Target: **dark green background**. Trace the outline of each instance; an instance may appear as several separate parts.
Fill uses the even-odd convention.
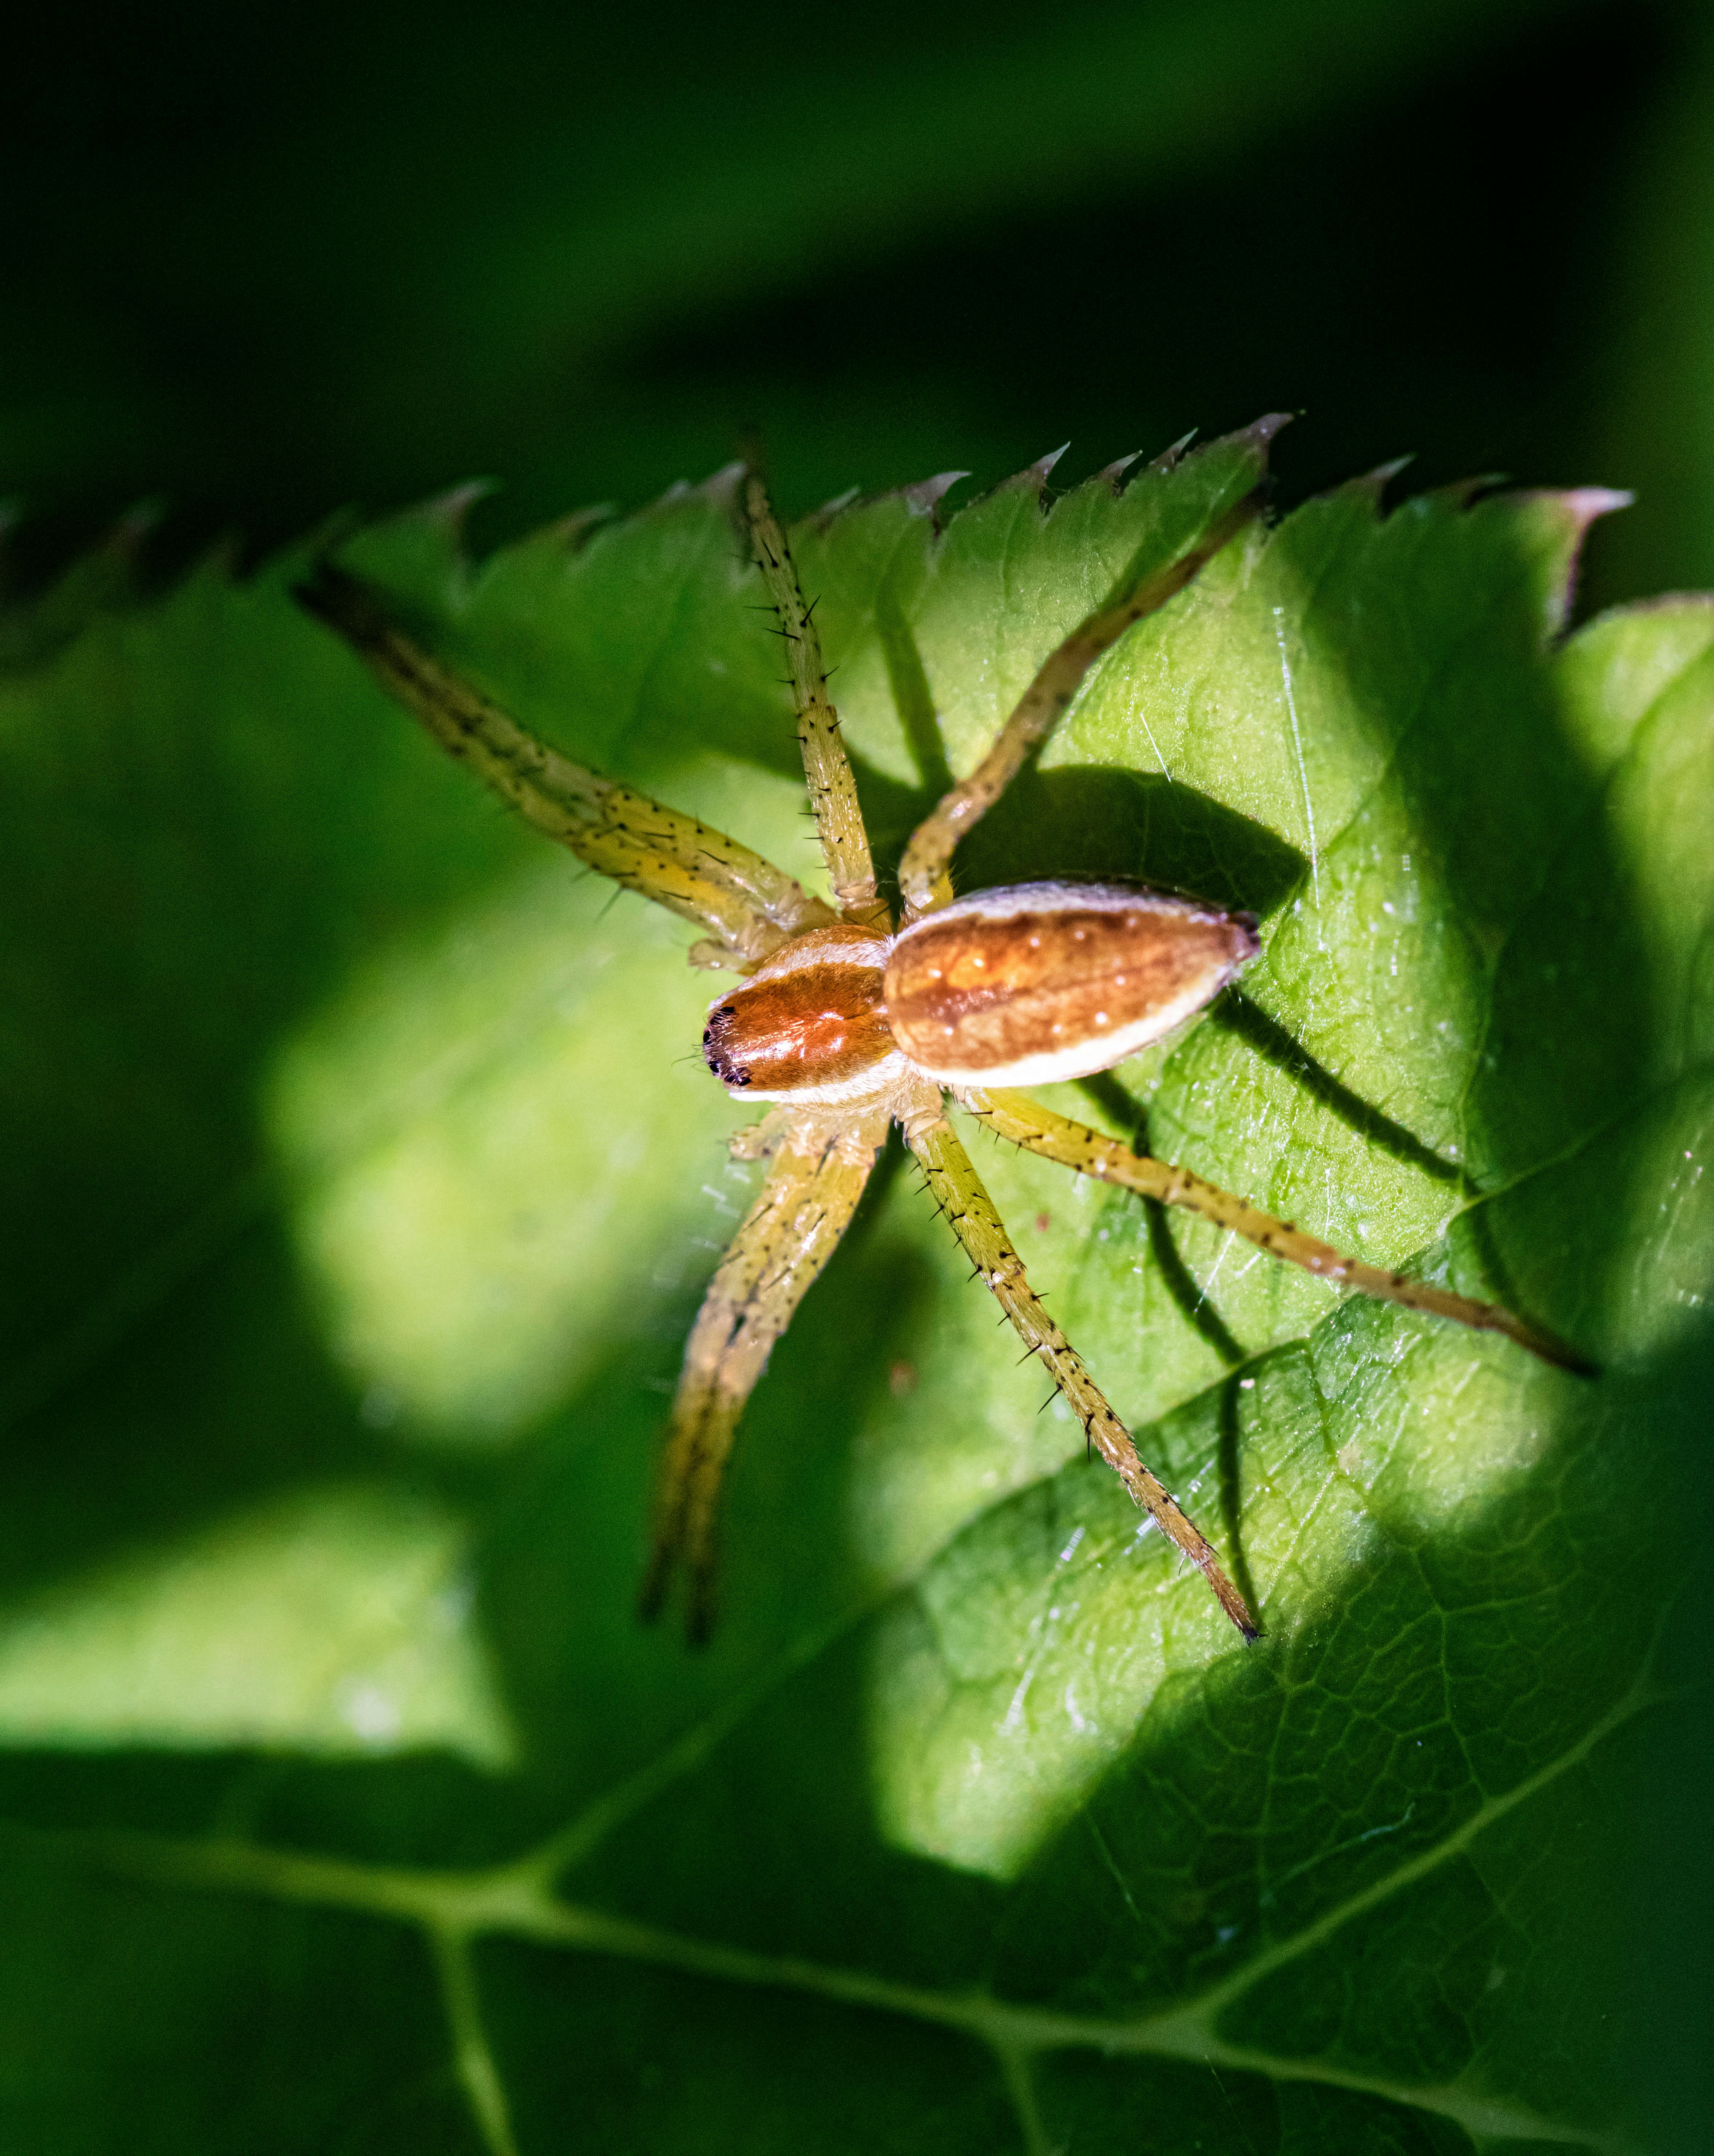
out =
[[[1714,77],[1699,9],[1528,0],[1257,0],[1034,8],[875,0],[862,8],[624,9],[191,3],[39,10],[11,23],[0,162],[8,236],[0,349],[0,483],[28,512],[16,572],[28,576],[140,500],[165,506],[155,557],[172,562],[218,531],[272,544],[345,502],[383,507],[476,474],[502,484],[477,533],[490,539],[592,499],[631,504],[725,460],[742,425],[764,426],[788,505],[958,464],[986,482],[1071,438],[1063,478],[1195,428],[1216,433],[1270,405],[1307,413],[1280,453],[1288,498],[1412,450],[1423,483],[1477,471],[1637,487],[1644,510],[1597,538],[1591,595],[1619,596],[1713,579]]]

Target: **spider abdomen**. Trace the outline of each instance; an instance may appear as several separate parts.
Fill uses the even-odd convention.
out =
[[[944,1085],[1025,1085],[1082,1076],[1113,1066],[1204,1005],[1259,948],[1253,918],[1135,886],[1042,882],[981,891],[926,914],[899,933],[890,951],[882,989],[891,1034],[913,1066]]]
[[[819,1103],[853,1101],[887,1091],[908,1075],[886,1022],[881,993],[890,939],[874,930],[842,923],[812,930],[786,944],[742,984],[711,1004],[703,1037],[703,1051],[710,1069],[739,1097]]]

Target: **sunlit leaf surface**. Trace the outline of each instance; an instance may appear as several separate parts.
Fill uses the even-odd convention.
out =
[[[705,1655],[632,1622],[651,1453],[686,1323],[754,1173],[724,1154],[735,1111],[693,1054],[709,983],[682,966],[683,927],[558,859],[438,756],[287,592],[301,557],[237,583],[216,562],[146,604],[90,573],[4,645],[5,1077],[13,1245],[0,1685],[8,1938],[0,1998],[8,2145],[57,2150],[1048,2149],[1309,2152],[1691,2147],[1670,1899],[1673,1788],[1693,1754],[1714,1218],[1714,607],[1677,599],[1564,630],[1575,553],[1602,495],[1431,495],[1391,510],[1362,481],[1238,542],[1099,668],[1049,751],[960,857],[964,886],[1076,869],[1146,875],[1257,911],[1265,946],[1237,993],[1132,1065],[1055,1098],[1360,1254],[1510,1302],[1601,1363],[1595,1382],[1273,1265],[1243,1245],[983,1144],[978,1158],[1041,1287],[1158,1468],[1254,1590],[1267,1637],[1249,1651],[1041,1392],[895,1153],[757,1395],[731,1485],[723,1627]],[[620,523],[571,523],[470,566],[452,500],[359,536],[345,551],[450,658],[570,752],[666,796],[813,876],[785,697],[719,480]],[[909,490],[813,520],[797,536],[881,859],[984,742],[1046,649],[1243,454],[1224,448],[1050,500],[1031,474],[952,516]]]

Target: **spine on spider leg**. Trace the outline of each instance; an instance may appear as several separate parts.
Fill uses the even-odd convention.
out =
[[[762,1188],[711,1281],[690,1337],[657,1478],[651,1558],[639,1604],[645,1622],[659,1613],[680,1563],[689,1573],[687,1629],[693,1643],[706,1640],[712,1627],[720,1499],[725,1475],[742,1410],[803,1295],[824,1267],[849,1222],[888,1128],[885,1112],[870,1111],[844,1125],[801,1115],[777,1123]]]
[[[695,819],[577,763],[541,742],[391,623],[376,594],[359,580],[326,562],[296,593],[301,603],[346,639],[389,691],[449,754],[466,763],[536,826],[598,871],[710,929],[726,955],[744,962],[766,956],[788,937],[829,920],[828,908],[759,855]]]
[[[1193,580],[1206,563],[1260,512],[1265,495],[1259,485],[1209,526],[1196,544],[1173,562],[1142,573],[1133,569],[1108,603],[1083,621],[1044,662],[974,773],[946,793],[911,839],[901,861],[900,886],[910,912],[924,913],[938,902],[937,886],[958,843],[1002,795],[1025,762],[1050,737],[1094,661],[1136,623],[1162,606]]]
[[[752,548],[777,617],[787,654],[808,789],[834,894],[846,917],[865,923],[885,919],[850,763],[840,737],[837,711],[829,699],[819,634],[813,621],[813,605],[806,605],[787,540],[759,472],[752,470],[746,477],[743,500]]]
[[[1260,1634],[1242,1597],[1224,1574],[1210,1545],[1140,1458],[1130,1434],[1093,1380],[1086,1367],[1029,1286],[1024,1266],[977,1172],[933,1096],[911,1105],[903,1117],[907,1141],[922,1163],[931,1188],[972,1263],[1024,1343],[1039,1359],[1080,1419],[1088,1442],[1124,1483],[1135,1502],[1201,1571],[1226,1614],[1249,1641]]]
[[[1271,1255],[1338,1285],[1476,1329],[1499,1332],[1550,1364],[1586,1377],[1597,1374],[1594,1367],[1552,1336],[1498,1306],[1461,1296],[1351,1257],[1188,1171],[1132,1152],[1123,1144],[1044,1108],[1025,1095],[962,1088],[956,1097],[990,1129],[1082,1173],[1196,1214],[1236,1234]]]

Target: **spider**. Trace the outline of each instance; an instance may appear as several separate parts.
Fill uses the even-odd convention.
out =
[[[780,1336],[844,1233],[894,1121],[977,1274],[1070,1404],[1092,1447],[1205,1580],[1247,1642],[1259,1628],[1209,1543],[1139,1455],[1132,1436],[1028,1281],[1024,1263],[945,1109],[947,1096],[994,1133],[1086,1176],[1193,1212],[1338,1285],[1511,1338],[1549,1362],[1582,1368],[1560,1343],[1504,1310],[1351,1258],[1183,1168],[1137,1152],[1011,1089],[1105,1071],[1205,1007],[1260,948],[1255,918],[1134,882],[1039,880],[954,897],[949,872],[956,846],[1048,739],[1091,665],[1133,624],[1165,603],[1261,511],[1260,485],[1226,506],[1176,559],[1133,562],[1106,601],[1049,654],[977,768],[948,790],[910,838],[899,865],[900,919],[883,899],[813,619],[762,476],[751,467],[739,482],[744,533],[783,638],[808,788],[834,903],[830,906],[736,840],[564,757],[531,736],[393,624],[378,593],[326,561],[297,596],[339,633],[439,742],[592,869],[690,919],[706,932],[690,959],[742,977],[711,1004],[701,1047],[711,1072],[736,1100],[770,1103],[768,1114],[731,1140],[733,1155],[765,1163],[760,1191],[717,1268],[689,1336],[659,1469],[643,1614],[657,1614],[681,1564],[688,1574],[687,1630],[700,1641],[712,1626],[719,1496],[741,1415]],[[1260,450],[1279,421],[1252,429]]]

